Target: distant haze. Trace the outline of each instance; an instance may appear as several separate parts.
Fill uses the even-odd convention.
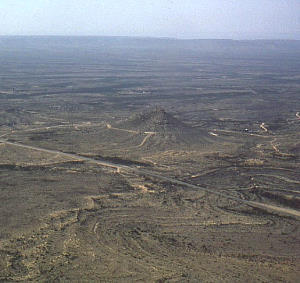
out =
[[[300,39],[300,0],[294,0],[83,0],[0,0],[0,35],[97,35],[159,37],[192,38],[221,38],[244,39]]]

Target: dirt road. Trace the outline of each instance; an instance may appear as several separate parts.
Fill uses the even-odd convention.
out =
[[[146,136],[143,140],[139,146],[138,144],[138,147],[142,147],[147,141],[148,139],[152,137],[152,136],[156,134],[155,132],[146,132],[143,134],[148,134]]]
[[[220,132],[229,133],[243,135],[251,136],[255,136],[265,138],[270,138],[270,136],[261,135],[257,134],[249,133],[245,132],[241,132],[229,130],[215,129],[212,130],[215,132]]]
[[[103,126],[103,123],[99,123],[83,122],[84,123],[72,124],[63,124],[51,126],[48,126],[36,128],[12,130],[11,131],[0,136],[0,138],[16,133],[32,132],[39,131],[55,129],[60,128],[70,128],[74,127],[76,130],[80,130],[80,128],[93,127],[99,126]]]
[[[110,124],[106,124],[107,128],[109,129],[121,131],[126,132],[137,134],[139,134],[139,132],[137,131],[124,129],[112,127]]]
[[[146,143],[148,139],[152,137],[152,136],[156,134],[156,132],[144,132],[142,133],[146,135],[145,137],[142,141],[137,147],[141,147]],[[132,130],[130,130],[119,128],[112,127],[110,124],[106,124],[107,128],[109,129],[128,132],[129,133],[140,134],[140,132]]]
[[[276,138],[271,141],[270,142],[271,145],[273,149],[277,154],[285,157],[289,157],[293,155],[290,154],[281,152],[278,147],[278,146],[279,145],[274,143],[278,140]]]
[[[202,190],[208,193],[217,195],[223,198],[230,199],[242,203],[251,207],[268,210],[273,212],[287,214],[296,217],[300,217],[300,211],[292,209],[279,207],[267,204],[250,201],[240,199],[236,197],[226,194],[214,191],[200,186],[194,185],[172,178],[166,177],[156,173],[147,170],[129,166],[116,164],[105,161],[101,161],[91,158],[85,157],[75,154],[65,153],[57,150],[53,150],[32,146],[19,143],[15,142],[10,142],[4,139],[0,139],[0,143],[2,143],[27,149],[39,151],[56,154],[63,156],[93,163],[98,165],[112,168],[119,170],[117,171],[123,170],[135,173],[135,174],[140,175],[149,176],[178,185],[198,190]]]
[[[260,128],[264,130],[266,132],[268,132],[268,128],[267,130],[265,123],[261,123]]]

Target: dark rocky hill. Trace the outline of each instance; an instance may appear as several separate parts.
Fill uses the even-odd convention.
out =
[[[120,122],[119,125],[127,129],[135,130],[141,132],[155,132],[160,133],[184,131],[184,129],[190,128],[187,125],[177,119],[171,114],[162,109],[156,109],[154,110],[135,114],[130,117],[125,121]]]
[[[156,109],[149,111],[135,114],[128,118],[127,120],[119,122],[116,127],[124,129],[136,131],[142,134],[153,133],[151,137],[144,146],[147,147],[156,147],[160,149],[165,148],[169,146],[173,146],[204,144],[208,144],[214,142],[215,138],[210,135],[207,131],[193,128],[176,118],[171,114],[162,109]]]

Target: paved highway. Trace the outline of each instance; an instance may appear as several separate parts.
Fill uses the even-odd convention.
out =
[[[140,175],[149,176],[155,178],[172,183],[178,185],[188,187],[193,189],[200,190],[213,194],[217,195],[223,198],[230,199],[249,206],[279,213],[290,215],[295,217],[300,218],[300,211],[292,209],[280,207],[262,203],[251,201],[243,200],[239,198],[222,193],[196,185],[191,184],[172,178],[168,177],[140,168],[123,165],[112,163],[107,161],[103,161],[92,159],[94,158],[85,157],[75,154],[67,153],[56,150],[52,150],[23,144],[15,142],[10,142],[4,139],[0,139],[0,143],[20,147],[26,149],[39,151],[48,153],[57,154],[63,156],[93,163],[102,166],[113,168],[119,170],[117,171],[123,170],[135,173],[135,174]]]

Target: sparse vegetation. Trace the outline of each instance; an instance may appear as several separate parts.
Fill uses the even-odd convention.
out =
[[[216,42],[155,40],[92,38],[71,38],[67,40],[55,37],[44,42],[45,38],[13,38],[1,46],[0,86],[0,281],[7,282],[50,282],[65,281],[142,282],[296,282],[299,277],[299,216],[299,186],[300,182],[299,157],[300,110],[299,91],[299,48],[290,47],[288,42],[254,42],[251,53],[244,51],[243,42],[238,49],[228,41],[225,49]],[[110,168],[92,160],[116,164]],[[32,52],[30,56],[26,53],[26,45]],[[138,170],[154,174],[137,174]],[[262,204],[249,206],[249,202]]]

